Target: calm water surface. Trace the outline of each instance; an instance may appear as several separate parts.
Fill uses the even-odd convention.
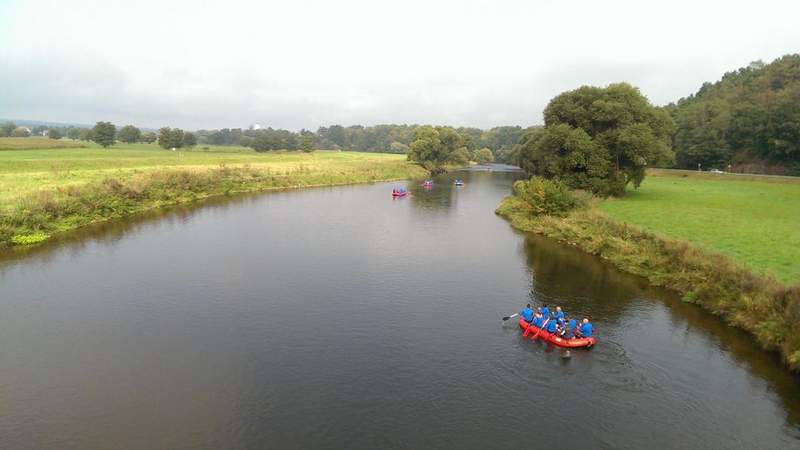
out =
[[[752,345],[748,337],[696,308],[573,249],[516,232],[492,212],[518,174],[496,171],[460,173],[467,186],[456,188],[444,177],[429,192],[409,182],[412,197],[392,200],[388,193],[397,183],[282,192],[218,201],[199,207],[177,209],[101,226],[57,243],[0,261],[0,449],[211,448],[570,448],[800,448],[800,381]],[[570,313],[592,317],[600,344],[566,359],[560,350],[522,337],[515,324],[499,321],[527,301],[562,305]]]

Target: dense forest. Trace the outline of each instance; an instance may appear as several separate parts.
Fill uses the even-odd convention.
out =
[[[665,107],[676,123],[677,129],[673,139],[677,167],[696,169],[716,168],[741,172],[758,172],[800,175],[800,54],[784,56],[768,64],[758,61],[736,71],[727,73],[716,83],[704,83],[697,93]]]

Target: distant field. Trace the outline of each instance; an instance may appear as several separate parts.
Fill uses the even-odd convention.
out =
[[[770,273],[786,283],[800,283],[800,180],[794,178],[701,174],[679,171],[652,171],[639,190],[631,190],[623,199],[610,199],[601,203],[600,209],[615,220],[636,225],[668,237],[687,240],[733,257],[759,273]]]
[[[0,150],[42,149],[71,148],[85,147],[89,143],[64,139],[55,140],[43,137],[11,138],[7,137],[0,137]]]
[[[207,150],[199,146],[190,151],[169,151],[152,144],[118,144],[105,150],[95,144],[83,142],[86,148],[8,150],[0,152],[0,209],[7,208],[14,204],[18,199],[35,191],[52,190],[63,186],[84,184],[111,176],[115,178],[124,178],[135,173],[166,168],[179,168],[201,170],[218,167],[222,164],[229,166],[249,165],[254,168],[268,169],[275,174],[302,171],[310,175],[319,174],[333,174],[342,176],[357,172],[363,178],[373,171],[376,178],[404,178],[408,176],[409,168],[404,155],[351,152],[317,151],[309,154],[301,152],[280,152],[256,153],[252,149],[241,147],[211,147]],[[43,143],[63,141],[33,138]]]

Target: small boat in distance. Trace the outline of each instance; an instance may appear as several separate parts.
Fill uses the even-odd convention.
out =
[[[422,184],[422,186],[429,187],[433,185],[433,180],[425,180]]]
[[[408,195],[408,191],[404,188],[394,188],[392,191],[392,197],[404,197],[404,196]]]
[[[460,179],[456,179],[454,182],[454,185],[458,186],[462,186],[464,185],[464,181]]]

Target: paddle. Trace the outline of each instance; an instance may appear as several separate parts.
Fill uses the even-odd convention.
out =
[[[518,316],[520,314],[516,313],[509,316],[506,316],[501,319],[504,321],[506,321],[510,319]]]
[[[537,338],[542,329],[546,326],[550,319],[546,319],[541,328],[538,329],[535,335],[531,338],[532,340]]]
[[[527,337],[530,332],[531,327],[532,325],[532,321],[531,321],[526,328],[525,332],[523,333],[523,337]]]

